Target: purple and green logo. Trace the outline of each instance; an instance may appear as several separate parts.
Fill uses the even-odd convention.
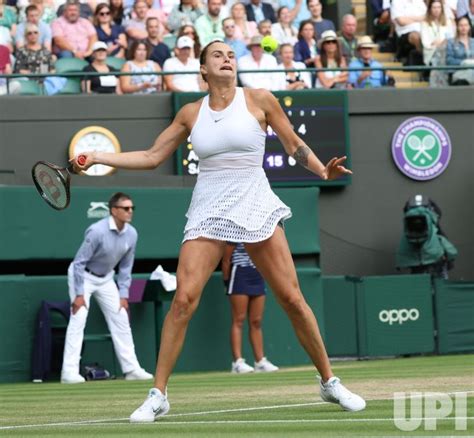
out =
[[[448,133],[440,123],[433,119],[426,117],[413,117],[403,122],[399,127],[395,133],[392,140],[392,155],[396,165],[402,173],[412,179],[423,181],[434,179],[444,172],[449,163],[451,155],[451,142]]]

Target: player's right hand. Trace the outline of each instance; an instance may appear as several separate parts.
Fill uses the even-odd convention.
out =
[[[72,304],[72,313],[73,315],[77,313],[77,311],[83,306],[87,307],[86,306],[85,300],[83,296],[78,294]]]
[[[80,154],[69,160],[72,164],[73,166],[74,172],[79,173],[82,171],[85,171],[94,164],[93,159],[93,152],[84,152]]]

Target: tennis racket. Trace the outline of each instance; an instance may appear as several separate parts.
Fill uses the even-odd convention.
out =
[[[32,167],[32,177],[37,190],[46,203],[57,210],[62,210],[68,207],[70,200],[70,188],[71,172],[73,172],[73,165],[66,168],[60,167],[54,164],[44,161],[39,161]],[[79,155],[76,160],[80,165],[84,165],[87,158],[85,155]]]

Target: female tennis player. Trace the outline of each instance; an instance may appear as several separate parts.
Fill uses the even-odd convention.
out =
[[[320,375],[320,392],[323,400],[339,404],[344,410],[357,411],[365,408],[365,401],[345,388],[333,374],[315,316],[307,304],[299,287],[295,268],[282,225],[291,215],[291,211],[272,191],[262,167],[267,125],[271,126],[283,144],[286,152],[300,164],[325,180],[332,179],[352,172],[343,166],[346,157],[331,159],[325,166],[304,142],[297,136],[275,97],[268,90],[236,88],[236,58],[231,48],[222,42],[214,40],[203,49],[200,60],[200,71],[209,88],[209,94],[196,102],[185,105],[178,113],[170,126],[160,134],[151,149],[117,154],[96,152],[88,153],[86,163],[82,165],[74,161],[78,171],[99,163],[125,169],[154,169],[174,153],[178,146],[190,136],[193,147],[200,159],[200,171],[187,215],[187,221],[177,269],[178,287],[169,311],[164,321],[154,385],[145,401],[130,417],[130,422],[151,422],[168,412],[170,407],[167,397],[167,382],[182,348],[188,324],[199,302],[203,288],[222,257],[226,242],[243,242],[254,263],[271,288],[290,319],[300,342],[310,357]]]

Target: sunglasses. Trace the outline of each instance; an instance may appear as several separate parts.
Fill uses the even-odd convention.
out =
[[[102,16],[109,16],[110,14],[110,12],[101,12],[97,15]]]
[[[336,44],[337,42],[333,40],[329,40],[331,41],[325,41],[324,44]]]
[[[118,208],[128,212],[130,211],[134,211],[136,207],[134,206],[114,206],[114,208]]]

